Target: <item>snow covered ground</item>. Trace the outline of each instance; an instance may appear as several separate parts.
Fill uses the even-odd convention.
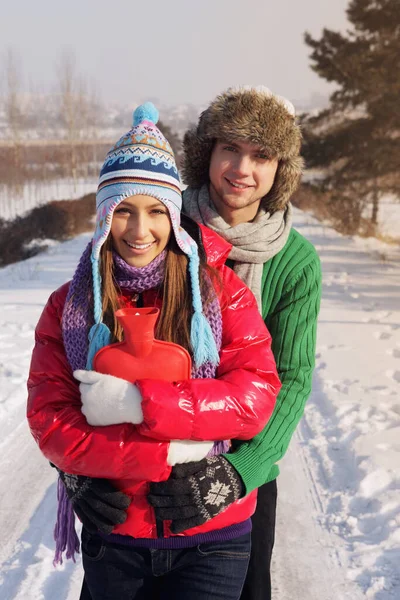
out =
[[[356,599],[355,583],[365,598],[379,600],[400,599],[400,285],[400,249],[371,240],[344,237],[301,213],[296,213],[296,228],[315,244],[321,257],[324,277],[323,298],[319,322],[317,359],[313,390],[303,419],[282,465],[282,475],[278,481],[281,497],[276,558],[278,569],[278,587],[289,590],[287,594],[276,594],[277,600],[302,599]]]
[[[391,600],[400,598],[400,254],[398,248],[373,241],[343,237],[303,213],[295,211],[295,226],[316,245],[322,259],[324,282],[314,389],[302,421],[283,462],[278,484],[280,493],[276,550],[273,563],[275,600]],[[55,511],[55,475],[37,449],[25,423],[26,381],[35,324],[48,295],[71,275],[89,235],[83,235],[71,241],[51,247],[46,253],[0,270],[0,528],[2,532],[0,550],[0,597],[5,600],[73,600],[79,597],[82,565],[65,564],[56,570],[52,566],[53,549],[52,534]]]
[[[396,240],[400,240],[400,199],[388,194],[383,197],[380,202],[378,217],[379,229],[379,233],[384,236],[387,236]]]

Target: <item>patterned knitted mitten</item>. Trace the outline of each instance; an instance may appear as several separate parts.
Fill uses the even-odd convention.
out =
[[[204,523],[217,515],[242,496],[244,491],[244,486],[240,476],[234,468],[222,455],[209,457],[198,462],[177,465],[173,468],[169,479],[165,482],[151,483],[148,501],[154,508],[157,519],[164,520],[171,520],[171,532],[176,534]]]
[[[73,509],[85,528],[92,533],[99,531],[106,534],[110,534],[116,525],[124,523],[126,519],[127,515],[126,511],[131,501],[130,497],[117,489],[109,480],[93,478],[69,474],[63,472],[57,468],[60,477],[65,486],[67,495],[72,504]]]

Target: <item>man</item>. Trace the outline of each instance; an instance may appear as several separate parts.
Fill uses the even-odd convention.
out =
[[[265,88],[242,88],[229,90],[217,97],[201,115],[197,126],[187,132],[184,139],[183,181],[189,186],[184,193],[184,210],[189,216],[215,230],[233,245],[228,263],[252,290],[256,297],[260,311],[272,336],[272,345],[282,385],[274,413],[263,432],[248,442],[233,444],[234,451],[221,457],[221,467],[226,459],[236,470],[242,489],[242,496],[259,487],[257,510],[253,517],[252,551],[247,578],[241,599],[271,599],[270,564],[274,540],[277,493],[276,479],[280,471],[276,463],[283,457],[303,412],[305,403],[310,393],[315,351],[316,325],[321,293],[321,275],[319,259],[313,246],[292,227],[292,210],[289,201],[300,180],[302,164],[300,156],[301,134],[295,119],[294,108],[288,101],[273,94]],[[168,489],[168,483],[152,485],[153,503],[164,518],[173,515],[173,507],[181,507],[183,495],[171,496],[171,512],[160,511],[157,507],[157,494],[176,493],[176,485]],[[172,473],[170,480],[184,477],[184,464],[176,474]],[[193,523],[201,523],[201,518],[192,512]],[[186,499],[187,511],[190,501]]]

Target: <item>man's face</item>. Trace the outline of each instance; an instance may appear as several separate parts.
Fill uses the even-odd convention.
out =
[[[270,190],[273,184],[278,165],[278,160],[270,158],[259,146],[244,141],[226,142],[217,140],[212,152],[209,171],[211,199],[219,213],[228,224],[232,225],[253,220],[257,213],[261,200]]]

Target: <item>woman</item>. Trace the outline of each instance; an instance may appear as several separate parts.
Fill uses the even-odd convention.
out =
[[[161,597],[186,599],[239,598],[245,576],[250,548],[250,517],[255,508],[256,493],[241,498],[243,490],[228,463],[220,472],[224,493],[232,504],[225,511],[211,511],[221,500],[210,499],[208,509],[216,516],[201,525],[171,528],[170,522],[157,523],[147,498],[149,482],[168,480],[172,466],[226,451],[231,439],[248,440],[261,431],[272,412],[280,385],[270,347],[270,337],[258,312],[254,296],[224,264],[230,246],[212,232],[189,221],[180,227],[181,192],[179,178],[170,145],[155,125],[158,111],[149,103],[135,110],[133,128],[110,150],[101,171],[96,200],[96,228],[92,243],[86,248],[73,279],[51,295],[38,324],[29,380],[28,418],[31,430],[44,455],[61,471],[72,489],[79,476],[109,479],[131,499],[125,522],[115,527],[111,535],[89,532],[83,526],[82,539],[85,597],[96,599],[151,598],[156,579],[162,578]],[[114,311],[123,306],[149,306],[161,309],[155,337],[184,346],[193,359],[192,378],[173,382],[156,379],[140,379],[133,383],[93,371],[93,359],[99,349],[124,337]],[[68,513],[60,509],[61,518]],[[212,470],[212,457],[207,459]]]

